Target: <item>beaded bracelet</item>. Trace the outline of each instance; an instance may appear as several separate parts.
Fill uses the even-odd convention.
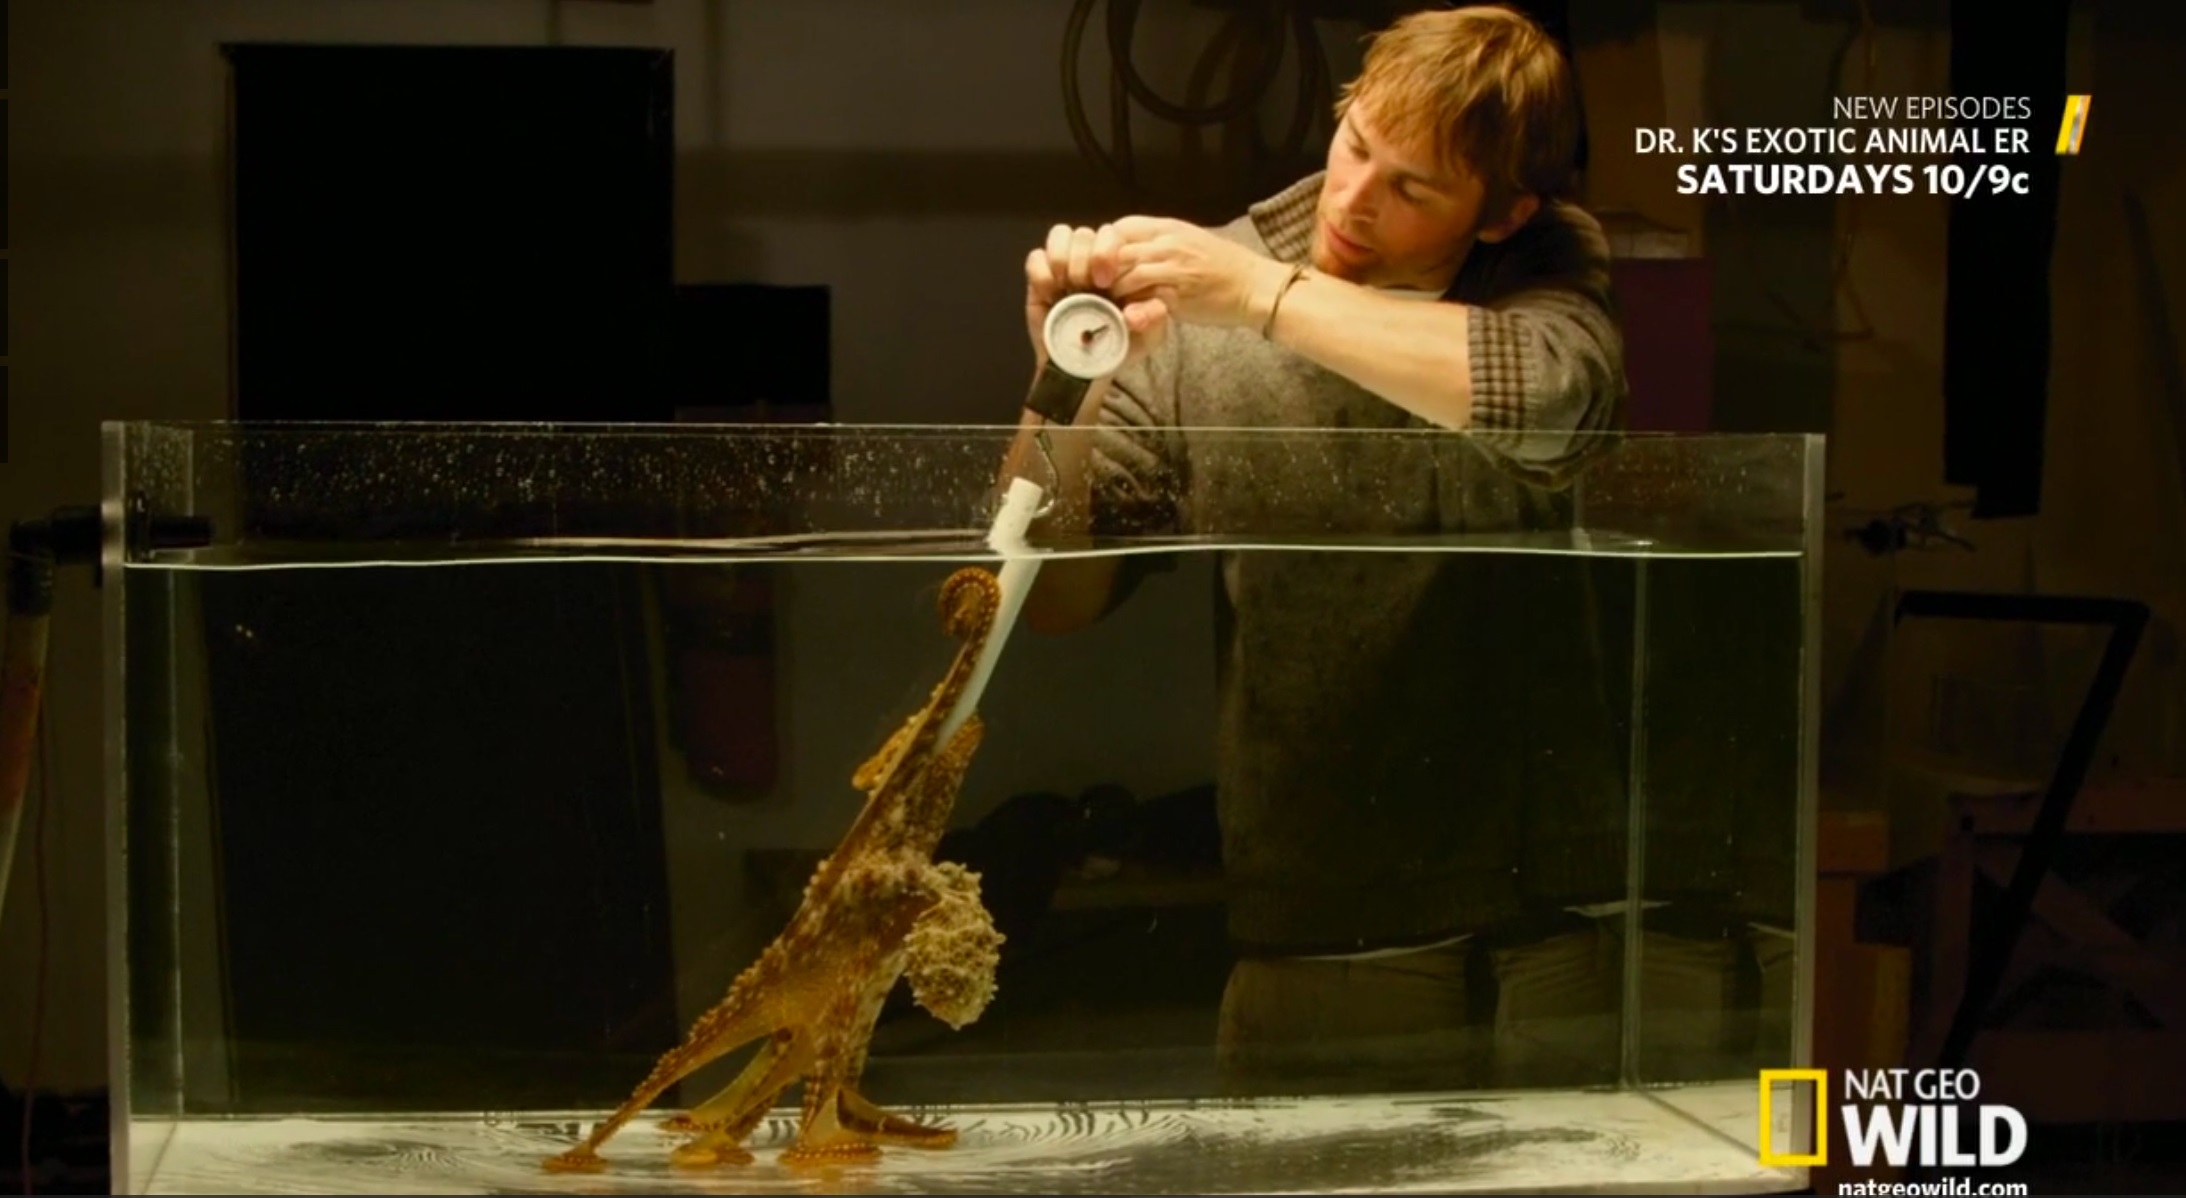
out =
[[[1304,275],[1308,268],[1307,264],[1299,263],[1292,267],[1284,282],[1277,289],[1261,331],[1262,339],[1271,339],[1275,321],[1283,300],[1292,286]]]

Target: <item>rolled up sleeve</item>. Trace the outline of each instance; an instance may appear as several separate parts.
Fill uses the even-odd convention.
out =
[[[1552,483],[1566,480],[1587,460],[1609,446],[1624,424],[1628,390],[1622,337],[1609,293],[1607,251],[1596,227],[1563,228],[1532,251],[1555,259],[1552,269],[1543,270],[1539,261],[1526,263],[1529,283],[1515,290],[1469,302],[1468,321],[1472,428],[1482,444],[1527,474]]]

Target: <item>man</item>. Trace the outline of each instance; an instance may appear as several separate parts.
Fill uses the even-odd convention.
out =
[[[1053,437],[1055,479],[1021,436],[1008,468],[1057,488],[1044,536],[1115,532],[1430,534],[1568,529],[1565,481],[1623,416],[1622,347],[1608,292],[1608,250],[1597,223],[1568,202],[1579,120],[1568,64],[1541,29],[1507,8],[1479,7],[1414,14],[1379,35],[1340,101],[1326,167],[1219,229],[1137,215],[1094,230],[1057,227],[1027,261],[1027,317],[1038,356],[1046,310],[1066,293],[1100,289],[1122,304],[1134,336],[1130,358],[1089,393],[1076,421],[1093,432]],[[1217,788],[1233,939],[1242,955],[1224,996],[1219,1048],[1231,1065],[1311,1062],[1318,1047],[1357,1075],[1360,1044],[1392,1036],[1398,1059],[1419,1060],[1418,1042],[1465,1026],[1483,938],[1499,948],[1489,968],[1508,976],[1519,953],[1558,943],[1571,904],[1622,897],[1621,770],[1587,627],[1589,566],[1573,559],[1417,552],[1246,552],[1222,557]],[[1042,632],[1082,627],[1123,601],[1146,557],[1065,558],[1045,565],[1024,617]],[[1279,446],[1178,430],[1246,427],[1470,430],[1471,438],[1330,440],[1304,469]]]

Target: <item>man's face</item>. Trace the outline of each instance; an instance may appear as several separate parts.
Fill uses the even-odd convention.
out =
[[[1365,285],[1445,290],[1477,237],[1499,235],[1479,227],[1486,188],[1470,171],[1441,165],[1429,146],[1395,144],[1376,131],[1370,109],[1354,101],[1332,138],[1311,253],[1312,264],[1324,273]]]

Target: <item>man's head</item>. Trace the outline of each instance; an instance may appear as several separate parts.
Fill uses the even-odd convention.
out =
[[[1312,251],[1313,264],[1327,273],[1371,285],[1445,289],[1476,240],[1500,241],[1528,221],[1542,202],[1563,195],[1571,185],[1580,117],[1570,69],[1556,43],[1526,17],[1497,5],[1410,14],[1372,39],[1360,75],[1344,88],[1336,106],[1338,126],[1330,147]]]

